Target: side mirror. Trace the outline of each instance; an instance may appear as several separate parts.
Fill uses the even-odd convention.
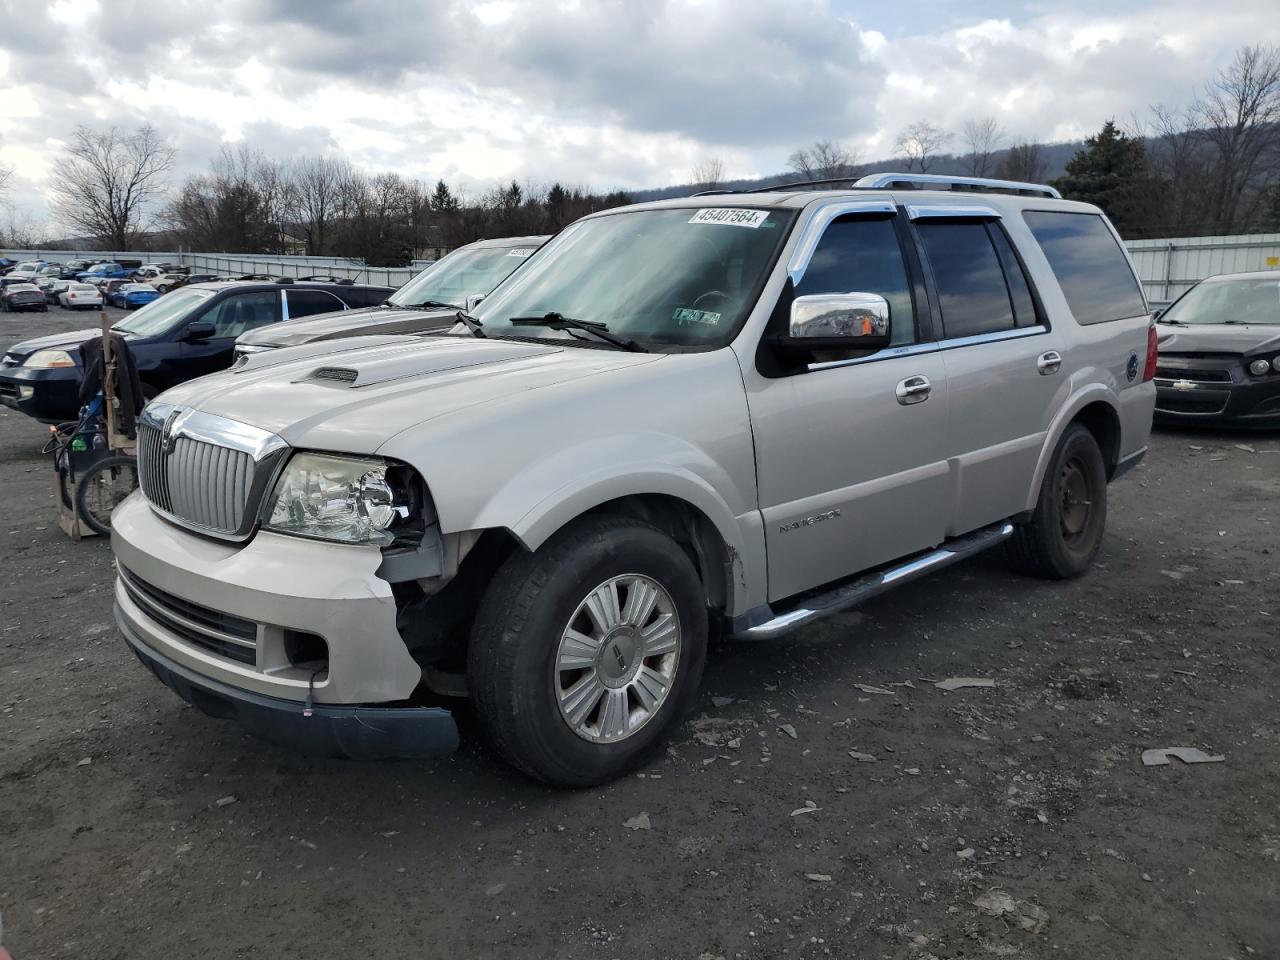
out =
[[[890,306],[884,297],[873,293],[856,292],[852,293],[798,296],[792,302],[787,334],[777,342],[788,352],[807,352],[821,350],[844,350],[872,351],[889,348],[891,340]]]
[[[1162,307],[1153,311],[1151,315],[1153,320],[1158,320],[1166,311],[1168,307]]]
[[[183,339],[194,342],[207,340],[213,337],[216,332],[216,326],[212,323],[201,321],[194,321],[187,325]]]
[[[469,295],[465,301],[465,312],[469,314],[484,300],[486,299],[487,294]]]

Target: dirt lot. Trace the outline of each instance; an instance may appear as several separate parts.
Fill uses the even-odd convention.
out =
[[[5,571],[0,623],[0,911],[14,958],[532,958],[1227,957],[1280,956],[1280,691],[1279,438],[1159,434],[1146,464],[1112,489],[1110,531],[1098,570],[1078,582],[1054,585],[1012,576],[997,555],[958,566],[783,643],[713,650],[698,711],[645,772],[605,788],[574,793],[543,790],[501,766],[466,724],[461,754],[433,766],[316,761],[292,756],[188,709],[136,662],[111,625],[111,555],[105,542],[71,543],[58,532],[40,426],[0,412],[0,523]],[[1226,756],[1223,763],[1143,767],[1143,749],[1187,745]],[[85,325],[59,312],[0,320],[4,345],[36,332]],[[955,676],[994,678],[996,687],[943,692],[929,682]]]

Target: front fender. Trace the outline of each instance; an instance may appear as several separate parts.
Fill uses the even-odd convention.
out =
[[[575,518],[609,501],[636,495],[662,495],[681,500],[699,511],[715,528],[723,542],[732,568],[730,609],[735,611],[763,594],[765,587],[764,563],[750,561],[764,556],[763,528],[757,511],[748,502],[754,486],[747,490],[716,461],[691,444],[669,436],[650,434],[622,434],[561,448],[513,476],[482,506],[473,523],[477,529],[506,528],[527,548],[533,551]]]

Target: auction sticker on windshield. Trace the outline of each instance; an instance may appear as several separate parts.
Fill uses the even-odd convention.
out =
[[[512,248],[507,255],[510,257],[526,258],[534,252],[534,248]]]
[[[688,222],[692,224],[710,224],[729,225],[754,229],[759,227],[769,216],[768,212],[759,210],[736,208],[705,208],[697,211]]]

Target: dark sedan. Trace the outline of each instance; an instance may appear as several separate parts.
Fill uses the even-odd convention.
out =
[[[489,293],[548,240],[548,236],[527,236],[478,241],[458,248],[407,282],[382,304],[367,310],[328,314],[282,324],[274,329],[250,332],[236,342],[236,357],[272,349],[319,341],[374,334],[412,334],[455,326],[458,311],[469,308]]]
[[[276,322],[285,317],[367,306],[384,301],[392,288],[365,284],[269,282],[222,282],[185,287],[146,305],[112,327],[126,339],[134,356],[146,396],[151,397],[175,384],[226,368],[231,363],[235,338],[245,331]],[[75,419],[78,413],[78,392],[81,375],[78,345],[100,332],[95,328],[29,340],[11,347],[0,361],[0,403],[47,423]]]
[[[1158,344],[1156,420],[1167,423],[1229,425],[1280,429],[1280,271],[1215,276],[1198,283],[1158,317]]]
[[[33,283],[16,283],[5,286],[0,293],[0,308],[7,312],[34,311],[47,312],[47,302],[44,293]]]

